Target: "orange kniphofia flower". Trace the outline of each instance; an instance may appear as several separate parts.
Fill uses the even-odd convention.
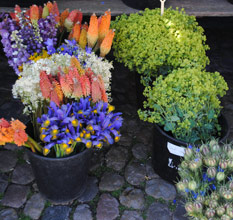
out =
[[[63,74],[65,75],[61,75],[60,78],[60,82],[61,88],[65,96],[66,97],[70,97],[72,93],[73,82],[70,81],[68,74]]]
[[[30,8],[30,19],[32,22],[36,22],[39,18],[39,10],[38,6],[34,4],[34,6],[33,4]]]
[[[62,86],[58,83],[59,82],[54,79],[52,83],[53,83],[54,90],[56,93],[59,99],[60,104],[63,100],[63,93],[61,87]]]
[[[41,71],[40,76],[40,87],[43,97],[47,99],[48,98],[50,98],[50,93],[52,89],[53,88],[51,83],[48,77],[48,76],[45,71]]]
[[[64,26],[66,27],[68,31],[71,31],[73,26],[78,20],[79,18],[80,20],[80,14],[82,14],[82,12],[76,9],[72,11],[71,11],[68,16],[65,20],[64,22]],[[80,23],[81,25],[81,22]]]
[[[49,0],[46,5],[49,11],[50,14],[52,11],[53,5]]]
[[[64,26],[65,19],[68,17],[69,13],[69,9],[65,9],[61,14],[60,17],[60,25],[63,26]]]
[[[100,46],[100,56],[103,57],[107,54],[108,54],[111,49],[113,39],[115,34],[114,30],[110,30],[104,39]]]
[[[19,18],[15,15],[17,15],[17,13],[21,13],[21,9],[20,6],[16,5],[15,4],[15,8],[14,12],[11,12],[10,14],[11,18],[17,22],[19,22]]]
[[[79,40],[80,35],[81,23],[80,25],[79,20],[74,26],[72,32],[73,30],[73,33],[72,38],[76,40],[77,43]]]
[[[82,68],[80,63],[76,57],[71,57],[71,64],[70,62],[71,66],[72,66],[76,68],[77,69],[79,74],[82,75],[85,73],[85,70]]]
[[[110,26],[111,18],[111,14],[110,9],[108,12],[107,10],[103,16],[102,16],[99,27],[98,34],[98,39],[99,43],[101,43],[107,34],[109,30]]]
[[[42,18],[43,9],[42,6],[39,6],[39,19]]]
[[[55,14],[55,18],[56,22],[59,22],[60,18],[60,15],[57,3],[56,2],[55,0],[53,3],[53,6],[51,12],[54,16]]]
[[[97,41],[98,37],[98,20],[96,15],[94,14],[93,13],[90,19],[90,22],[87,34],[87,38],[88,46],[92,48],[93,48]]]
[[[81,48],[84,49],[85,49],[85,48],[87,44],[87,33],[88,27],[87,23],[84,23],[84,25],[82,25],[81,31],[79,39],[79,42],[78,42]]]

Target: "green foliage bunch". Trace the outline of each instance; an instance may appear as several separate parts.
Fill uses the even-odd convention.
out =
[[[131,14],[128,16],[124,14],[116,18],[112,25],[115,30],[115,36],[113,44],[114,51],[114,55],[117,61],[123,63],[131,70],[135,70],[143,76],[142,79],[144,85],[148,85],[151,79],[161,74],[165,75],[174,69],[180,67],[199,67],[204,68],[210,62],[206,54],[206,50],[210,48],[205,43],[206,39],[203,28],[199,26],[194,16],[187,15],[183,9],[179,10],[178,8],[175,10],[170,8],[165,10],[163,16],[160,15],[160,9],[147,9],[138,13]]]
[[[201,145],[200,148],[189,146],[186,149],[184,159],[179,166],[179,171],[180,179],[176,186],[179,192],[182,192],[185,197],[185,208],[188,216],[194,220],[206,220],[210,219],[223,220],[233,220],[233,145],[232,143],[220,145],[216,139],[211,140],[211,141]]]
[[[152,87],[148,86],[143,93],[147,100],[143,102],[145,110],[138,110],[138,113],[141,120],[147,121],[153,123],[157,123],[164,128],[165,131],[171,131],[174,137],[180,140],[190,143],[196,143],[199,141],[207,141],[213,136],[218,135],[218,133],[221,129],[218,120],[221,108],[219,97],[224,96],[228,88],[227,84],[222,76],[217,72],[211,73],[194,68],[186,69],[179,69],[175,70],[166,77],[160,76],[154,81]]]

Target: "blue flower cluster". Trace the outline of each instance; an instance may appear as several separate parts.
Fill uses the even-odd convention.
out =
[[[47,47],[48,54],[52,55],[52,54],[56,53],[65,54],[69,54],[70,56],[74,56],[78,59],[80,53],[83,53],[83,49],[79,46],[75,40],[65,40],[66,43],[63,43],[61,46],[56,49],[55,50],[54,44],[52,39],[48,39],[46,43]],[[92,52],[92,48],[88,47],[86,47],[86,51],[85,49],[86,54],[90,54]],[[85,68],[85,63],[83,63],[83,64]]]
[[[102,101],[97,103],[93,105],[90,101],[90,96],[85,98],[81,98],[79,102],[75,102],[71,104],[62,105],[61,108],[57,107],[55,103],[51,102],[47,114],[42,115],[42,117],[38,119],[38,123],[41,124],[41,133],[40,137],[43,142],[45,142],[44,153],[46,156],[49,153],[51,148],[54,147],[56,155],[63,156],[71,153],[74,149],[77,143],[84,143],[87,148],[94,147],[101,148],[104,142],[111,144],[120,140],[120,134],[119,130],[122,124],[123,120],[120,113],[113,113],[114,107]]]

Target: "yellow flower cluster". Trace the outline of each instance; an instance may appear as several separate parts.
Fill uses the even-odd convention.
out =
[[[41,50],[43,51],[39,54],[36,52],[28,58],[30,59],[28,60],[31,60],[35,62],[41,59],[44,59],[49,57],[50,56],[47,52],[46,50]]]

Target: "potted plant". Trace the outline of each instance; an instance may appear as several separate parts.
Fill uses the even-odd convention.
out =
[[[110,91],[110,81],[112,64],[103,58],[110,50],[114,31],[109,30],[111,16],[109,10],[101,19],[105,24],[99,35],[97,17],[93,14],[89,26],[85,24],[81,27],[82,14],[78,9],[71,12],[66,10],[60,14],[55,3],[48,2],[41,11],[38,6],[34,5],[26,12],[22,12],[18,5],[15,9],[15,13],[11,14],[11,18],[7,15],[1,23],[0,28],[4,50],[9,60],[19,77],[13,87],[13,96],[21,100],[25,106],[24,113],[32,117],[29,124],[25,125],[16,119],[9,122],[2,118],[0,122],[0,144],[3,145],[9,142],[32,149],[27,151],[39,190],[47,199],[57,202],[65,202],[75,199],[85,190],[88,167],[91,155],[91,148],[102,148],[105,142],[109,145],[120,140],[120,130],[122,123],[121,113],[113,113],[114,107],[109,104],[111,100]],[[92,51],[92,47],[100,48],[100,58]],[[62,43],[63,37],[68,31],[69,39]]]
[[[154,81],[152,86],[145,87],[144,95],[147,99],[144,103],[144,110],[139,109],[138,113],[141,120],[147,121],[155,124],[153,161],[156,172],[164,178],[172,182],[176,180],[178,176],[177,173],[178,165],[186,147],[190,144],[199,144],[203,141],[207,141],[214,137],[221,137],[224,141],[229,131],[227,123],[223,116],[220,117],[220,113],[221,107],[219,98],[223,96],[228,88],[227,84],[222,76],[218,72],[212,73],[193,68],[185,69],[176,69],[166,77],[160,76]]]
[[[233,174],[233,148],[232,143],[226,144],[219,143],[218,140],[213,139],[209,142],[202,144],[199,148],[190,145],[186,150],[183,161],[179,166],[180,181],[175,184],[178,190],[185,198],[185,207],[187,214],[190,219],[202,220],[212,219],[231,220],[233,217]]]
[[[144,98],[142,94],[145,86],[150,85],[158,75],[167,75],[174,69],[181,67],[199,67],[204,68],[210,62],[206,54],[206,50],[210,48],[205,43],[206,39],[203,28],[199,26],[194,16],[190,16],[185,13],[184,9],[176,10],[170,8],[165,10],[162,16],[161,15],[160,9],[154,9],[152,10],[146,9],[137,13],[133,13],[129,15],[124,14],[118,17],[112,22],[112,26],[115,30],[115,37],[113,41],[113,53],[117,61],[124,64],[130,71],[135,72],[137,86],[138,106],[142,106]],[[140,79],[141,81],[144,86],[140,86]]]

